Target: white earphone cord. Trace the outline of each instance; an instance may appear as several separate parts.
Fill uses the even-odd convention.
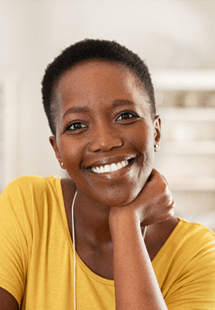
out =
[[[74,275],[74,310],[78,309],[75,307],[77,306],[76,303],[76,248],[75,237],[75,233],[74,216],[74,207],[77,194],[77,190],[74,195],[74,197],[72,203],[71,209],[72,221],[72,231],[73,247],[74,263],[73,271]],[[145,227],[144,233],[143,235],[144,240],[145,238],[147,227]]]
[[[75,245],[76,247],[75,240],[75,233],[74,216],[74,207],[77,194],[77,190],[74,195],[74,196],[71,208],[72,224],[72,231],[73,247],[74,263],[73,271],[74,275],[74,310],[76,310],[76,249]]]

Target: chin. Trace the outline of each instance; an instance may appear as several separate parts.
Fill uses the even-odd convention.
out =
[[[88,183],[83,186],[83,183],[77,187],[82,188],[82,192],[96,202],[109,207],[122,207],[132,202],[137,197],[144,187],[151,172],[151,169],[147,169],[142,173],[136,173],[131,176],[119,178],[115,180],[108,180],[92,183]]]
[[[120,190],[118,188],[110,190],[106,190],[102,195],[93,195],[93,197],[91,196],[93,198],[104,205],[111,207],[122,207],[128,204],[134,200],[138,195],[142,189],[144,185],[136,187],[133,188],[135,189],[126,190],[128,189]]]

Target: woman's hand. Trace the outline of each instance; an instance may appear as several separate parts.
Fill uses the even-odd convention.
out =
[[[116,310],[132,309],[141,310],[145,309],[150,310],[168,310],[158,284],[144,241],[140,225],[144,227],[156,223],[169,219],[172,215],[174,202],[166,180],[160,173],[153,169],[149,178],[139,195],[130,203],[124,206],[110,208],[109,221],[111,235],[113,243],[113,259],[116,301]]]
[[[157,170],[153,169],[150,176],[142,190],[138,196],[133,201],[128,204],[124,206],[118,207],[111,207],[110,210],[109,221],[111,226],[112,221],[118,221],[119,217],[126,216],[133,218],[138,221],[142,226],[146,226],[166,220],[170,218],[173,214],[174,201],[166,180]]]

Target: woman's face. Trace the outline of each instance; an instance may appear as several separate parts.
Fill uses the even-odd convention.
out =
[[[56,122],[56,137],[51,137],[50,140],[54,149],[59,162],[63,162],[65,168],[72,179],[76,184],[77,188],[97,201],[108,206],[118,206],[127,204],[137,196],[143,187],[151,172],[154,159],[154,144],[159,142],[160,136],[160,118],[151,118],[149,98],[146,91],[140,86],[140,82],[135,74],[122,65],[102,60],[88,60],[78,64],[63,74],[55,90],[55,96],[59,104],[59,110]]]

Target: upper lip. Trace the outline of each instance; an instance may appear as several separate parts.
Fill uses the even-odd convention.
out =
[[[125,155],[127,156],[123,156],[107,157],[100,159],[102,160],[93,161],[88,164],[84,166],[85,169],[93,167],[98,167],[111,164],[120,162],[125,161],[132,159],[136,157],[136,155]]]

